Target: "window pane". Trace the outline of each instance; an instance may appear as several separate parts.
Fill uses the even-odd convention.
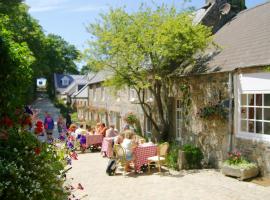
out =
[[[252,132],[250,133],[254,132],[254,121],[248,121],[248,132]]]
[[[180,108],[180,100],[177,100],[177,108]]]
[[[181,112],[177,111],[177,119],[180,119],[180,113]]]
[[[264,120],[270,120],[270,108],[264,108]]]
[[[262,120],[262,108],[256,108],[256,120]]]
[[[247,121],[245,120],[241,120],[241,131],[243,132],[247,132]]]
[[[250,106],[254,106],[254,94],[248,94],[248,105]]]
[[[247,105],[247,94],[241,94],[241,105]]]
[[[256,106],[262,106],[262,94],[256,94]]]
[[[264,134],[266,134],[270,135],[270,123],[264,122]]]
[[[241,110],[241,119],[247,119],[247,108],[246,107],[242,107]]]
[[[248,119],[254,119],[254,107],[250,107],[249,109],[248,107]]]
[[[270,106],[270,94],[264,94],[264,106]]]
[[[258,122],[257,120],[256,125],[256,133],[257,133],[261,134],[262,132],[262,122]]]

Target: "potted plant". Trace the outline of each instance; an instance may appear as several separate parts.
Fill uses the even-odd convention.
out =
[[[223,174],[229,176],[236,177],[240,180],[243,180],[257,176],[259,174],[259,170],[257,164],[249,162],[244,158],[242,156],[240,152],[236,151],[237,152],[231,152],[228,154],[228,158],[223,164],[222,169],[221,169]]]

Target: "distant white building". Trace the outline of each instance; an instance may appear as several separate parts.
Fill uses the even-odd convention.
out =
[[[39,78],[36,80],[37,90],[46,90],[47,80],[46,78]]]

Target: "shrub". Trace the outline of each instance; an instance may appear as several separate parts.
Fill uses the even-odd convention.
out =
[[[61,100],[55,99],[54,101],[54,105],[58,108],[60,109],[60,113],[64,116],[69,112],[72,112],[72,109],[63,102],[63,100]]]
[[[0,138],[0,199],[26,199],[39,200],[44,199],[59,200],[66,199],[66,194],[62,187],[63,181],[60,177],[60,173],[64,168],[64,153],[52,146],[44,143],[40,143],[32,133],[25,131],[19,131],[19,129],[11,128],[12,129],[5,130],[1,129],[1,131],[6,131],[8,135],[4,140]]]
[[[191,169],[201,168],[201,162],[203,158],[203,154],[199,147],[194,147],[196,146],[189,144],[187,144],[183,146],[183,150],[185,153],[185,158],[187,162],[188,168]]]
[[[178,163],[178,152],[180,148],[178,144],[176,143],[171,143],[170,146],[170,148],[167,156],[166,159],[167,166],[173,169],[178,170],[179,170]]]

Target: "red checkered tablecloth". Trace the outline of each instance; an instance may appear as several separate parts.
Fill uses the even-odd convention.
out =
[[[102,144],[103,138],[103,136],[101,135],[88,135],[90,134],[86,135],[86,144],[88,148],[91,144],[92,145]]]
[[[102,147],[101,152],[107,153],[106,154],[106,156],[111,158],[113,155],[113,150],[112,145],[113,137],[105,137],[104,139],[103,137]]]
[[[157,153],[157,146],[153,144],[151,145],[145,145],[136,147],[134,151],[135,159],[134,163],[135,167],[135,170],[138,172],[143,164],[147,164],[147,158],[150,157],[155,156]]]

